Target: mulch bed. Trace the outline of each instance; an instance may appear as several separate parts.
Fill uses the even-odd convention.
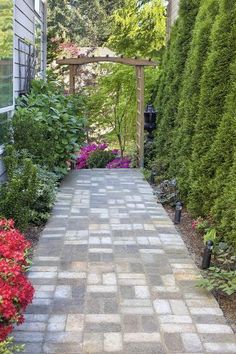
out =
[[[25,236],[27,240],[31,242],[33,246],[33,248],[34,250],[39,240],[40,234],[44,228],[44,226],[30,226],[24,233]]]
[[[193,258],[196,264],[201,271],[201,267],[203,248],[203,240],[196,231],[192,228],[192,224],[193,220],[184,208],[182,212],[181,223],[178,225],[176,225],[177,230],[179,231],[186,245],[188,250]],[[233,329],[236,334],[236,294],[229,296],[219,291],[213,291],[212,293],[218,302],[220,307],[222,310],[229,324]],[[164,207],[168,214],[173,221],[175,212],[174,208],[165,205]]]

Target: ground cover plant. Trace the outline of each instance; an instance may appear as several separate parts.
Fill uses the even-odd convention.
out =
[[[0,300],[0,342],[4,341],[13,329],[13,325],[18,325],[24,322],[24,316],[23,314],[28,304],[32,301],[34,290],[25,274],[30,264],[29,256],[30,256],[31,245],[17,229],[15,229],[13,220],[0,219]],[[0,349],[9,347],[10,343],[2,343]]]

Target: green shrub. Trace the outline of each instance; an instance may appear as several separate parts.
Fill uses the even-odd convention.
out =
[[[50,172],[39,166],[34,164],[26,151],[22,150],[20,153],[14,150],[13,146],[8,146],[6,150],[6,156],[4,159],[8,175],[8,179],[6,183],[0,187],[0,215],[1,215],[7,218],[12,218],[15,220],[16,226],[22,230],[25,230],[30,223],[38,225],[44,223],[48,218],[55,199],[57,177],[54,173]]]
[[[63,174],[67,173],[67,168],[66,161],[74,157],[74,153],[78,150],[80,146],[84,141],[84,120],[81,115],[82,105],[83,107],[82,99],[78,96],[64,96],[55,83],[47,83],[42,80],[38,80],[32,82],[32,88],[30,94],[21,98],[18,102],[18,106],[12,122],[13,124],[13,136],[15,149],[19,151],[25,148],[30,153],[35,163],[46,167],[50,170]]]
[[[115,157],[116,155],[110,151],[102,150],[97,150],[93,152],[92,152],[89,157],[88,160],[88,167],[91,168],[105,168],[108,163],[112,161]]]
[[[55,201],[56,196],[57,182],[57,174],[50,172],[39,166],[37,166],[37,172],[38,182],[36,199],[32,205],[31,215],[30,222],[36,225],[44,224],[49,218],[51,210]]]
[[[198,281],[198,287],[206,288],[209,291],[216,290],[220,290],[228,295],[232,295],[232,294],[236,293],[236,271],[230,270],[225,270],[221,268],[217,267],[211,267],[206,273],[207,278],[202,279]]]
[[[12,337],[10,337],[5,340],[6,341],[0,342],[0,354],[13,354],[19,352],[24,352],[24,345],[15,345]]]
[[[215,139],[217,130],[221,122],[224,113],[226,97],[230,91],[231,85],[231,66],[236,54],[236,27],[235,23],[236,13],[236,3],[231,0],[222,0],[220,3],[220,9],[213,26],[210,41],[210,50],[204,66],[203,73],[201,80],[199,107],[198,115],[193,143],[193,149],[191,169],[191,191],[188,205],[191,211],[196,214],[208,214],[212,206],[212,201],[209,197],[211,193],[209,186],[211,180],[214,175],[214,169],[211,168],[212,164],[210,149]]]
[[[7,148],[7,155],[4,159],[8,175],[8,179],[6,183],[0,187],[0,214],[8,219],[13,218],[17,227],[23,230],[27,227],[31,217],[31,212],[33,204],[36,199],[38,185],[37,168],[29,158],[23,158],[20,162],[18,154],[11,148]]]

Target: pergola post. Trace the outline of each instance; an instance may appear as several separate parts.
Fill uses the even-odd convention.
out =
[[[74,65],[69,65],[69,92],[70,94],[74,94],[75,92],[75,82],[76,66]]]
[[[136,66],[137,87],[137,141],[138,161],[139,167],[143,168],[144,166],[144,66]]]

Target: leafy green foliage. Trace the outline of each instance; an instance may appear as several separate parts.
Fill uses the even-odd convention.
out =
[[[127,56],[132,56],[136,55],[141,56],[149,56],[153,57],[157,56],[158,52],[165,44],[165,39],[166,35],[165,30],[166,26],[165,9],[161,0],[156,0],[144,2],[142,5],[138,4],[136,0],[125,0],[124,6],[115,11],[112,17],[112,34],[109,38],[108,45],[109,46],[118,53],[124,54]]]
[[[6,156],[4,160],[7,170],[8,178],[7,182],[0,187],[0,214],[6,218],[13,218],[18,228],[25,230],[29,223],[39,225],[45,222],[48,218],[55,199],[55,195],[57,182],[57,177],[54,173],[50,172],[39,166],[34,164],[27,151],[22,150],[19,154],[11,145],[6,148]]]
[[[218,267],[210,267],[206,274],[207,278],[199,280],[198,282],[198,286],[204,288],[205,288],[209,291],[216,290],[220,290],[228,295],[233,295],[236,291],[236,271],[228,271]]]
[[[26,149],[32,157],[34,162],[43,166],[62,175],[67,172],[67,168],[66,161],[73,158],[75,151],[77,151],[84,140],[84,120],[80,114],[83,104],[81,98],[77,96],[65,96],[61,93],[61,89],[54,83],[46,83],[42,80],[32,82],[32,89],[29,95],[19,100],[17,109],[12,121],[13,129],[14,146],[16,150]]]
[[[103,74],[96,80],[96,85],[91,88],[87,88],[86,92],[87,100],[87,113],[89,125],[95,130],[95,134],[109,143],[113,143],[115,147],[119,147],[122,155],[132,146],[132,141],[135,141],[136,137],[136,80],[134,68],[118,64],[114,65],[110,64],[105,64],[101,66]],[[154,73],[156,72],[152,68],[146,70],[145,75],[146,79],[145,96],[145,102],[149,101],[154,83],[155,78]]]
[[[92,152],[89,157],[88,160],[88,167],[91,168],[105,168],[108,163],[112,161],[115,157],[115,154],[110,151],[104,150],[97,150],[93,152]]]
[[[57,176],[54,172],[50,172],[39,166],[37,166],[37,175],[38,179],[37,190],[36,198],[32,206],[30,222],[36,225],[40,225],[46,222],[49,218],[51,210],[55,201],[56,196],[57,180]]]
[[[54,0],[48,0],[48,21],[49,53],[49,62],[57,57],[58,43],[63,41],[75,43],[79,46],[89,46],[93,47],[102,46],[109,36],[111,32],[112,24],[110,17],[114,10],[124,5],[124,0],[90,0],[89,3],[85,0],[59,0],[55,2]]]
[[[0,214],[7,218],[14,218],[17,227],[23,230],[26,228],[30,220],[32,207],[37,195],[37,184],[38,186],[37,168],[29,158],[24,158],[20,160],[16,152],[10,147],[7,148],[7,157],[4,159],[8,174],[8,181],[0,187]]]
[[[25,351],[24,350],[24,345],[15,345],[14,343],[14,339],[11,337],[10,337],[5,340],[6,341],[0,342],[0,354],[12,354]]]
[[[212,228],[208,230],[204,236],[204,243],[206,243],[208,241],[213,241],[213,243],[216,239],[216,229]]]

